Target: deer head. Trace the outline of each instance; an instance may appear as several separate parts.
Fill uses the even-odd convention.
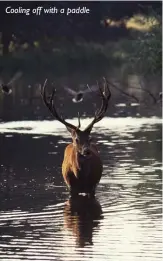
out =
[[[54,97],[56,93],[57,92],[54,88],[50,97],[48,101],[47,97],[46,92],[46,87],[47,79],[45,82],[43,86],[41,94],[44,102],[46,106],[54,117],[60,122],[64,124],[69,132],[71,133],[73,144],[79,154],[83,156],[88,156],[90,153],[90,142],[91,144],[90,134],[94,124],[100,121],[104,116],[108,107],[108,103],[111,96],[111,93],[109,89],[108,83],[105,78],[103,78],[104,84],[104,88],[102,89],[98,83],[97,81],[97,83],[99,90],[99,94],[101,98],[102,102],[100,109],[95,112],[95,115],[92,121],[83,131],[79,129],[81,125],[80,122],[80,117],[78,112],[78,126],[75,126],[65,121],[61,115],[60,117],[55,107],[54,101]]]

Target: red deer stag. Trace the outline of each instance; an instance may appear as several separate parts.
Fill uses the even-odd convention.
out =
[[[48,99],[45,91],[46,81],[45,82],[42,91],[42,97],[45,104],[51,113],[57,120],[65,125],[67,129],[71,134],[72,138],[72,142],[65,148],[64,159],[62,165],[62,173],[64,180],[68,187],[70,191],[71,196],[77,195],[80,193],[85,193],[91,197],[95,197],[95,189],[101,178],[103,169],[102,162],[96,145],[92,143],[90,138],[90,134],[94,124],[100,121],[104,116],[107,109],[109,100],[111,96],[108,84],[104,77],[104,89],[97,83],[99,89],[99,93],[102,100],[102,104],[100,109],[95,112],[94,118],[90,124],[82,131],[80,128],[80,119],[78,114],[78,119],[79,125],[77,127],[67,122],[60,116],[56,110],[54,102],[54,97],[57,90],[53,89],[52,93]]]

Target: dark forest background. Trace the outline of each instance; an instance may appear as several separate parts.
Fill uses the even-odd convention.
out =
[[[82,81],[91,83],[105,74],[105,75],[118,84],[121,88],[129,91],[141,83],[156,95],[161,89],[162,59],[162,1],[134,1],[82,2],[67,2],[62,1],[58,2],[16,2],[0,2],[0,78],[7,82],[17,71],[23,71],[23,79],[13,84],[13,96],[9,99],[0,94],[1,100],[7,99],[7,104],[17,104],[24,98],[31,100],[39,95],[38,83],[43,82],[47,76],[50,81],[56,81],[59,85],[67,84],[78,88]],[[81,7],[86,7],[90,9],[90,14],[45,14],[43,11],[40,16],[31,13],[30,15],[20,14],[6,14],[5,9],[8,5],[14,8],[22,7],[31,10],[40,6],[44,8],[56,7],[57,9],[68,8],[75,9]],[[4,111],[8,105],[0,104]],[[23,104],[30,103],[24,100]]]

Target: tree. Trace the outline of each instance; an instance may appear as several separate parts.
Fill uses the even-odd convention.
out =
[[[132,64],[136,70],[140,73],[144,75],[150,74],[151,75],[160,74],[161,76],[162,70],[162,17],[160,14],[159,10],[157,11],[153,10],[152,8],[148,8],[148,12],[147,16],[144,17],[146,23],[150,24],[150,31],[144,33],[140,33],[138,37],[138,38],[133,41],[133,51],[134,49],[133,55],[131,59]]]

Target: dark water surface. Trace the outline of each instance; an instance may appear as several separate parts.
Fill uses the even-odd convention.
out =
[[[84,197],[70,202],[69,195],[61,175],[61,166],[64,148],[70,140],[69,136],[64,127],[55,121],[27,121],[0,123],[0,232],[0,260],[61,260],[78,261],[82,260],[141,261],[162,261],[162,170],[161,155],[162,151],[161,132],[162,123],[160,118],[155,117],[139,118],[110,118],[106,117],[100,123],[95,126],[93,135],[99,146],[104,165],[103,175],[96,192],[96,200],[86,200]],[[82,121],[83,127],[91,120],[86,119]],[[75,118],[70,122],[75,123]]]

